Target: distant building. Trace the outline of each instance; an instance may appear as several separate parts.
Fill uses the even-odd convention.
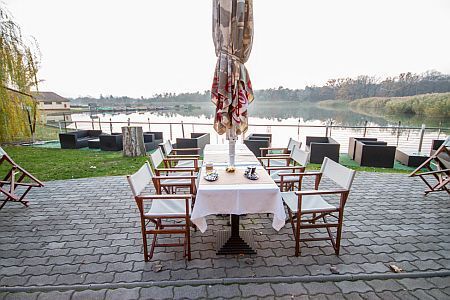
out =
[[[70,101],[67,99],[53,92],[35,92],[33,94],[35,98],[38,103],[38,107],[40,110],[49,111],[69,111],[70,109]]]

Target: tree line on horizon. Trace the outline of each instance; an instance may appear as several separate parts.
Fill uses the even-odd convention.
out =
[[[401,97],[432,93],[441,93],[450,92],[450,74],[444,74],[440,72],[432,70],[419,74],[409,72],[400,74],[394,77],[388,77],[381,80],[373,76],[361,75],[355,78],[341,78],[328,80],[324,86],[307,86],[303,89],[291,89],[282,87],[257,90],[255,92],[255,99],[258,101],[289,101],[316,102],[324,100],[351,100],[374,97]],[[176,93],[168,93],[156,94],[149,98],[133,98],[125,96],[115,97],[111,95],[107,96],[100,95],[100,98],[88,97],[79,97],[71,100],[73,104],[87,104],[94,103],[101,106],[109,106],[120,105],[124,106],[133,105],[146,105],[172,103],[185,104],[210,101],[210,90],[201,92],[174,94]]]

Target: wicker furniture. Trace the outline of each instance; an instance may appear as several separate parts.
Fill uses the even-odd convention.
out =
[[[91,149],[100,149],[100,141],[98,137],[97,139],[93,139],[88,141],[88,148]]]
[[[190,138],[177,138],[176,141],[176,149],[183,149],[196,148],[200,149],[198,151],[194,150],[186,151],[182,153],[188,155],[191,154],[193,155],[198,154],[202,156],[203,156],[203,151],[205,146],[210,143],[210,134],[208,133],[191,133],[191,134]]]
[[[355,156],[354,160],[361,166],[374,167],[393,168],[395,159],[396,147],[394,146],[388,146],[386,142],[380,141],[357,141],[355,148]]]
[[[123,137],[122,133],[113,133],[111,134],[104,134],[100,135],[99,139],[100,141],[100,149],[103,151],[121,151],[123,148]]]
[[[323,161],[325,157],[327,157],[339,163],[339,158],[340,144],[330,137],[326,137],[306,136],[306,149],[310,154],[310,162],[319,164]]]
[[[160,145],[163,141],[163,133],[161,132],[145,132],[143,133],[144,137],[144,142],[146,150],[146,151],[150,151],[155,149],[159,147],[159,143]]]
[[[59,138],[62,149],[77,149],[81,148],[88,147],[88,141],[94,139],[98,139],[102,132],[101,130],[80,130],[82,131],[77,131],[66,133],[60,133]]]
[[[353,160],[355,159],[355,155],[356,143],[358,141],[377,141],[377,138],[356,137],[355,137],[350,137],[349,140],[349,144],[348,153],[349,157]]]
[[[300,242],[309,241],[313,241],[330,240],[336,254],[339,255],[341,237],[342,233],[343,219],[344,208],[348,197],[355,174],[355,171],[349,169],[335,162],[328,158],[324,158],[320,172],[302,173],[301,177],[306,176],[315,176],[315,190],[303,190],[282,192],[283,200],[287,208],[295,240],[295,256],[299,256],[300,252]],[[322,237],[302,238],[302,229],[321,229],[325,228],[328,236]],[[326,177],[334,182],[340,188],[334,189],[320,189],[321,180]],[[340,199],[338,204],[331,204],[321,195],[338,195]],[[328,217],[332,217],[335,222],[330,222]],[[332,233],[332,229],[336,230],[335,236]],[[322,223],[318,223],[321,219]]]
[[[267,148],[271,147],[271,134],[251,134],[244,139],[244,143],[254,155],[258,157],[261,153],[261,148]]]
[[[437,150],[438,150],[445,141],[446,140],[436,139],[431,141],[433,142],[432,143],[430,152],[430,156],[432,156],[436,151]]]
[[[395,158],[398,161],[404,165],[411,167],[417,167],[419,166],[429,158],[429,156],[422,153],[419,153],[405,149],[396,149]]]

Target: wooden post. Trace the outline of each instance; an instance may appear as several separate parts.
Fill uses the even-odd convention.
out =
[[[123,139],[123,156],[129,157],[146,156],[146,151],[144,142],[143,131],[142,127],[124,126],[126,127],[122,127]]]
[[[363,137],[366,137],[367,131],[367,126],[368,122],[369,121],[365,120],[364,125],[364,130]]]
[[[420,131],[420,137],[418,151],[419,155],[422,151],[423,142],[425,131],[426,125],[424,124],[423,123]]]

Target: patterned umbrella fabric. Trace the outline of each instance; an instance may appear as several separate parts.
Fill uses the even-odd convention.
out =
[[[217,59],[217,63],[211,93],[212,101],[216,107],[216,112],[214,126],[215,130],[220,134],[227,133],[228,137],[235,137],[247,131],[248,125],[247,107],[253,101],[254,97],[250,79],[248,72],[244,65],[247,61],[250,55],[253,41],[253,0],[213,0],[213,37]]]

